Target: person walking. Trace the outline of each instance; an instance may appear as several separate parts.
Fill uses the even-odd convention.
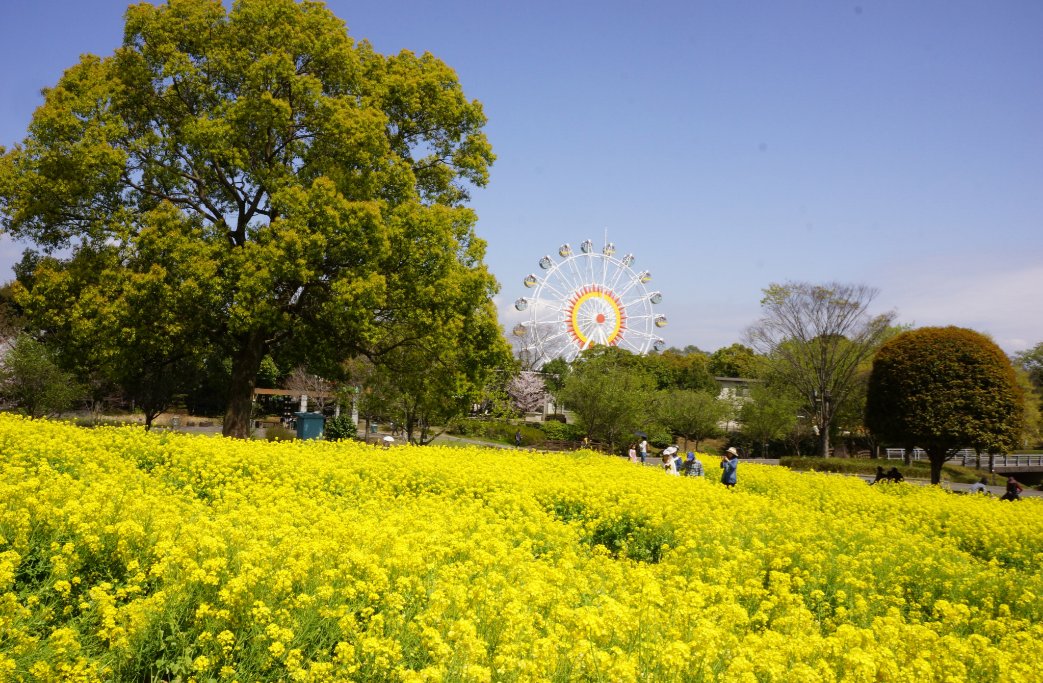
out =
[[[631,444],[629,450],[629,460],[632,464],[637,462],[637,454],[636,445]]]
[[[647,438],[643,437],[639,445],[640,457],[641,463],[645,465],[648,449],[648,445]]]
[[[1015,501],[1020,500],[1020,495],[1023,489],[1013,476],[1007,480],[1005,495],[1001,497],[1001,500],[1010,501]]]
[[[522,439],[522,435],[519,428],[519,430],[516,430],[516,433],[514,437],[515,441],[515,446],[516,448],[520,448]]]
[[[688,452],[685,467],[685,471],[684,473],[686,477],[704,477],[704,468],[702,462],[696,458],[694,452]]]
[[[730,488],[734,487],[737,482],[738,451],[734,447],[730,447],[727,451],[721,461],[722,474],[721,483]]]
[[[976,482],[971,486],[969,491],[971,494],[978,493],[986,493],[987,491],[986,486],[988,482],[986,477],[982,477],[980,481]]]

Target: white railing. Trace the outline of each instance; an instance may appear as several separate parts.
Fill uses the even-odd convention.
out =
[[[1010,454],[1008,455],[995,455],[993,464],[997,467],[1018,466],[1043,466],[1043,454]],[[949,462],[958,463],[965,467],[976,467],[976,455],[974,449],[962,449]],[[903,460],[905,456],[904,449],[888,448],[885,457],[889,460]],[[916,447],[913,453],[912,460],[929,460],[926,452]],[[987,469],[989,462],[989,455],[982,452],[981,459],[982,467]]]

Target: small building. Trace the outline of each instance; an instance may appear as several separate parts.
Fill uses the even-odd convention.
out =
[[[752,384],[763,384],[764,380],[757,379],[726,377],[715,377],[714,379],[721,385],[720,398],[732,398],[741,400],[749,396],[749,389]]]
[[[765,380],[743,378],[725,377],[714,377],[721,387],[719,395],[719,399],[725,399],[732,400],[740,404],[749,397],[750,387],[753,383],[763,384]],[[719,424],[720,428],[728,432],[737,431],[741,428],[740,424],[732,419]]]

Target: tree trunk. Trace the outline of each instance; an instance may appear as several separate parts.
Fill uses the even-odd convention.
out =
[[[904,463],[907,467],[912,465],[912,459],[914,454],[915,446],[904,446]]]
[[[144,416],[145,416],[145,430],[150,432],[153,421],[159,414],[146,409]]]
[[[818,456],[822,458],[830,458],[829,443],[829,430],[828,425],[823,425],[820,429],[818,448]]]
[[[928,454],[930,460],[931,482],[932,485],[940,483],[943,464],[946,462],[945,452],[944,450],[937,452],[929,449]]]
[[[265,351],[264,337],[260,331],[253,331],[245,334],[240,338],[241,348],[239,353],[233,360],[229,389],[228,406],[222,430],[223,436],[244,439],[249,436],[249,423],[252,416],[253,394],[257,376]]]

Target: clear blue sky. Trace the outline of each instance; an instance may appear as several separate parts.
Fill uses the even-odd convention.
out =
[[[489,242],[488,263],[501,282],[501,321],[509,328],[517,317],[509,304],[524,291],[521,279],[562,242],[599,241],[606,227],[621,253],[634,252],[664,296],[668,344],[713,349],[737,340],[741,329],[757,316],[761,287],[782,279],[865,281],[881,288],[880,307],[897,308],[904,322],[963,325],[989,332],[1010,352],[1043,339],[1043,2],[933,0],[721,2],[329,2],[357,39],[368,38],[379,52],[431,51],[457,70],[467,95],[485,103],[489,137],[498,156],[489,187],[474,194],[480,235]],[[121,39],[124,1],[0,2],[0,145],[20,140],[40,95],[80,53],[109,54]],[[6,242],[0,245],[0,270],[5,272],[23,247]]]

